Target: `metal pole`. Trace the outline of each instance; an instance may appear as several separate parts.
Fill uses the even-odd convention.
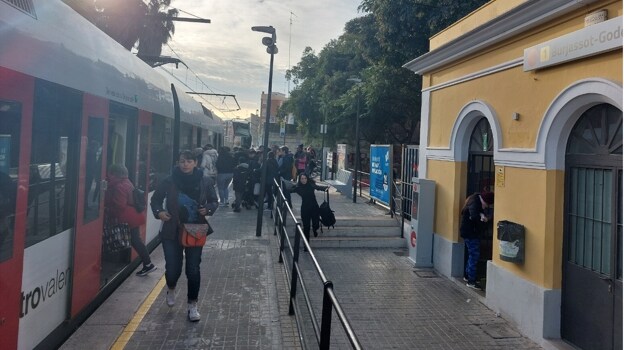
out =
[[[321,168],[320,172],[321,176],[321,180],[324,180],[323,176],[324,176],[325,161],[324,152],[324,144],[325,136],[327,129],[326,121],[327,119],[327,109],[325,106],[324,111],[324,121],[322,127],[322,144],[320,152],[321,164]]]
[[[357,112],[356,121],[356,141],[355,168],[354,174],[353,191],[353,203],[356,203],[357,190],[358,178],[359,165],[360,161],[360,138],[359,129],[360,107],[360,98],[361,88],[362,87],[358,86]]]
[[[173,134],[172,157],[172,166],[174,166],[178,163],[180,148],[179,144],[180,142],[180,106],[178,96],[174,84],[171,84],[171,87],[174,105],[174,121]]]
[[[257,217],[256,237],[261,236],[262,230],[262,225],[263,217],[265,188],[267,171],[267,163],[266,165],[268,149],[269,127],[271,107],[272,87],[273,63],[274,62],[275,44],[269,47],[271,52],[270,57],[270,68],[268,88],[267,108],[264,131],[263,154],[263,162],[261,174],[261,179],[258,210]]]

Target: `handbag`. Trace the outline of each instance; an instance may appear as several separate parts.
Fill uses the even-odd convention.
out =
[[[104,228],[103,243],[103,247],[106,252],[113,253],[129,248],[131,246],[130,241],[130,231],[128,223],[113,223],[105,221]]]
[[[206,244],[207,236],[214,232],[208,223],[199,224],[185,223],[180,225],[180,242],[183,247],[202,247]]]

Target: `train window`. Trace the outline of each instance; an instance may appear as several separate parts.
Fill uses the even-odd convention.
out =
[[[170,174],[173,164],[172,152],[173,128],[173,120],[159,115],[153,114],[152,121],[152,130],[150,150],[151,157],[150,164],[151,169],[150,178],[150,182],[153,187],[161,180]],[[150,190],[155,189],[150,187]]]
[[[75,222],[77,175],[79,160],[79,153],[82,103],[82,94],[76,91],[56,84],[37,79],[35,86],[35,92],[32,131],[30,170],[28,197],[26,247],[28,247],[73,227]]]
[[[84,204],[84,212],[83,219],[85,224],[99,217],[100,206],[100,202],[99,198],[101,181],[101,175],[103,159],[103,150],[104,120],[101,118],[89,117],[88,124],[88,131],[85,168]]]
[[[21,103],[0,100],[0,262],[5,261],[11,258],[13,254],[14,231],[17,191],[17,177],[18,173],[20,136],[21,114]]]
[[[110,113],[108,133],[107,170],[113,164],[124,164],[129,171],[129,179],[136,184],[136,168],[137,146],[136,142],[137,138],[137,131],[138,109],[133,107],[110,101]]]
[[[202,143],[203,139],[204,140],[202,136],[203,136],[204,130],[198,127],[197,128],[197,132],[196,130],[197,136],[197,140],[196,147],[201,147],[205,144],[210,142],[206,142]]]
[[[181,150],[187,149],[192,150],[196,148],[194,145],[193,138],[193,129],[192,125],[182,122],[180,124],[180,140]]]

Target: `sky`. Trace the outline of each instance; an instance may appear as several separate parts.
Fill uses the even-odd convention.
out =
[[[222,119],[245,118],[260,109],[261,93],[268,92],[270,57],[261,41],[266,34],[252,31],[251,26],[272,26],[276,28],[276,44],[279,51],[274,57],[272,91],[286,94],[295,87],[293,83],[288,84],[285,78],[285,71],[299,62],[305,47],[310,46],[317,55],[327,43],[343,34],[346,22],[362,15],[357,9],[361,0],[172,0],[171,6],[181,10],[179,17],[192,17],[192,15],[211,20],[209,24],[176,21],[174,38],[163,49],[162,55],[176,56],[188,65],[189,70],[181,64],[177,70],[173,64],[163,65],[163,73],[169,76],[174,75],[195,91],[235,95],[241,110],[231,111],[237,108],[235,101],[231,98],[206,97],[197,99]]]

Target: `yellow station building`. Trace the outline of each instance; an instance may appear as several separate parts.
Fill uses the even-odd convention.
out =
[[[430,52],[405,64],[407,68],[423,77],[419,176],[436,182],[433,257],[434,269],[448,277],[461,279],[464,269],[464,244],[459,236],[460,212],[467,195],[474,192],[495,191],[492,231],[481,240],[482,263],[478,272],[485,289],[483,302],[517,325],[524,334],[547,348],[571,344],[582,349],[622,349],[622,5],[622,1],[564,0],[494,0],[430,39]],[[525,233],[512,239],[498,238],[500,225],[501,230],[514,227]]]

